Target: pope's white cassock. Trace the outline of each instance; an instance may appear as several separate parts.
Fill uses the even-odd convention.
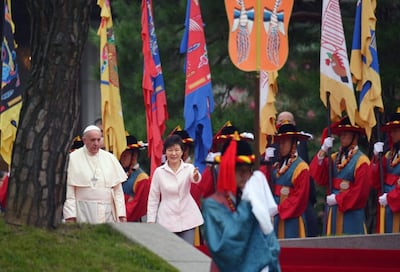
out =
[[[122,187],[122,183],[127,179],[127,175],[114,155],[101,149],[96,155],[90,155],[86,147],[84,146],[69,154],[69,158],[67,184],[66,199],[63,209],[63,213],[64,219],[75,218],[78,223],[88,223],[95,224],[109,222],[118,222],[120,217],[126,217],[125,202]]]

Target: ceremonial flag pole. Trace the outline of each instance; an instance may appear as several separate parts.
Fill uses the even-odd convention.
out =
[[[352,124],[355,125],[355,116],[357,109],[357,104],[352,83],[344,33],[340,9],[339,0],[323,0],[321,28],[320,68],[320,99],[327,108],[327,92],[330,92],[330,112],[331,120],[339,120],[345,110]]]
[[[254,135],[255,149],[254,154],[255,152],[255,160],[254,167],[255,169],[259,169],[261,160],[260,157],[260,152],[256,151],[260,144],[261,129],[260,128],[260,73],[261,72],[257,71],[255,77],[255,87],[254,102],[256,106],[256,109],[254,121],[254,126],[255,130],[260,135]]]
[[[98,0],[97,3],[101,9],[101,21],[98,33],[100,37],[100,78],[102,119],[104,143],[105,149],[113,153],[116,158],[118,159],[127,146],[126,141],[125,131],[120,94],[117,61],[117,56],[110,2],[109,0]]]
[[[379,233],[384,235],[385,231],[385,224],[386,218],[385,220],[386,214],[386,207],[382,205],[379,205],[379,211],[377,211],[379,214],[378,219],[379,217]],[[384,174],[382,158],[382,152],[378,153],[379,174],[379,180],[380,184],[381,192],[378,191],[378,193],[382,194],[385,192],[384,189]],[[376,121],[377,137],[377,141],[381,141],[380,124],[380,118],[377,118],[377,116],[380,116],[380,108],[376,107],[374,110]]]
[[[2,54],[1,58],[2,62],[2,77],[0,97],[0,155],[10,169],[12,158],[13,147],[15,140],[19,119],[20,112],[22,105],[22,90],[20,86],[20,82],[15,48],[14,33],[14,29],[15,29],[11,14],[11,0],[1,0],[2,4],[2,22],[3,22],[1,30],[2,44]]]
[[[370,139],[372,128],[376,125],[375,108],[383,112],[384,108],[381,93],[381,84],[379,72],[379,66],[377,50],[376,33],[375,31],[376,23],[375,11],[376,7],[376,0],[359,0],[357,3],[353,37],[350,67],[353,81],[356,85],[356,89],[359,93],[359,113],[357,116],[357,123],[365,129],[368,139]]]
[[[264,71],[260,71],[259,90],[259,114],[260,118],[259,123],[259,142],[255,145],[259,147],[259,154],[263,154],[267,146],[273,144],[273,139],[276,132],[276,123],[275,125],[276,117],[275,98],[278,90],[277,83],[278,71],[270,72]],[[267,163],[268,172],[270,173],[271,164]],[[261,158],[259,161],[263,160]]]
[[[331,155],[331,148],[329,148],[327,152],[328,164],[328,186],[330,194],[332,192],[333,184],[333,167],[332,163],[333,163]],[[327,136],[330,137],[331,137],[331,111],[330,96],[330,92],[326,92],[327,113],[327,122],[328,126],[327,127]]]
[[[146,120],[148,147],[148,155],[151,160],[151,176],[156,168],[161,164],[161,160],[163,147],[163,141],[162,137],[165,131],[166,127],[165,123],[168,119],[167,105],[164,81],[162,73],[161,65],[154,25],[152,9],[152,0],[142,0],[142,38],[143,44],[142,48],[144,60],[143,79],[142,84],[146,114]]]
[[[276,126],[275,124],[277,111],[275,107],[276,96],[278,91],[277,81],[278,73],[277,71],[274,72],[260,71],[259,88],[260,92],[259,97],[260,133],[259,153],[264,153],[266,145],[271,143],[269,140],[267,144],[267,137],[267,136],[271,136],[270,139],[276,132]]]
[[[260,71],[274,72],[279,70],[286,62],[288,55],[288,38],[287,33],[294,0],[288,0],[265,1],[251,0],[247,1],[241,0],[235,1],[225,0],[225,5],[230,29],[228,45],[229,53],[231,60],[238,69],[245,71],[256,71],[256,96],[255,124],[256,160],[259,164],[260,134],[261,121],[264,117],[260,118],[260,108],[259,99],[260,92],[259,75]]]
[[[185,122],[185,129],[194,140],[195,144],[195,157],[194,164],[202,173],[206,166],[204,162],[212,145],[212,133],[211,114],[214,110],[214,103],[207,49],[202,18],[201,14],[200,3],[198,0],[187,0],[187,6],[185,22],[185,32],[180,47],[180,53],[186,54],[185,71],[186,76],[184,114]]]
[[[359,93],[359,111],[357,115],[357,121],[361,127],[365,129],[368,139],[370,139],[372,128],[377,124],[378,141],[380,138],[380,123],[375,119],[378,111],[384,112],[384,109],[381,92],[381,84],[379,72],[379,64],[377,50],[376,31],[376,21],[375,13],[377,2],[376,0],[357,1],[353,38],[351,57],[351,61],[350,65],[354,83],[356,84],[356,89]],[[385,207],[380,206],[379,212],[380,226],[379,232],[384,234]],[[382,154],[379,154],[379,166],[381,187],[383,193],[383,187],[384,181],[383,177]]]
[[[320,98],[327,108],[327,126],[328,136],[331,136],[331,123],[332,119],[336,120],[341,118],[344,111],[346,111],[351,123],[355,125],[355,118],[357,107],[353,86],[351,80],[351,76],[342,21],[340,9],[339,0],[323,0],[321,27],[320,69]],[[332,174],[333,168],[331,155],[331,151],[328,149],[328,179],[329,193],[332,193]]]
[[[379,177],[382,193],[385,191],[383,191],[384,187],[384,176],[382,160],[382,154],[380,151],[378,155],[379,169]],[[380,114],[380,110],[379,108],[375,108],[376,123],[377,137],[377,141],[381,141],[381,134],[380,127],[381,129],[380,122],[380,117],[379,119]]]

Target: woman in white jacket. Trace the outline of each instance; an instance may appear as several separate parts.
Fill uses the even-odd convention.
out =
[[[155,170],[152,179],[148,201],[147,214],[147,223],[159,223],[168,230],[178,235],[190,244],[194,244],[194,238],[195,228],[203,224],[203,218],[197,205],[190,193],[191,182],[198,183],[201,179],[201,175],[198,170],[191,163],[186,163],[182,160],[183,150],[183,143],[181,137],[177,135],[170,135],[165,139],[163,151],[166,156],[166,162]]]

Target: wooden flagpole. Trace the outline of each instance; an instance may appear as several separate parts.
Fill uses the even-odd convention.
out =
[[[380,186],[381,186],[382,194],[384,193],[384,182],[383,169],[382,158],[382,154],[380,151],[378,155],[379,170]],[[377,107],[373,110],[375,111],[375,115],[377,132],[377,141],[381,141],[380,124],[380,115],[379,110]]]
[[[259,149],[260,141],[260,104],[260,73],[258,70],[255,75],[255,98],[254,96],[255,107],[254,130],[254,145],[255,163],[254,167],[258,170],[260,166],[260,153]]]
[[[385,210],[386,210],[385,206],[381,205],[379,207],[379,218],[379,233],[381,234],[385,233]],[[382,158],[382,154],[380,151],[378,155],[379,173],[379,178],[381,190],[381,194],[385,193],[384,192],[384,182],[383,169]],[[380,124],[380,115],[377,107],[374,107],[374,112],[376,120],[377,136],[377,141],[381,141]]]
[[[327,130],[327,136],[330,137],[331,137],[331,113],[330,96],[330,92],[326,92],[327,113],[327,125],[328,123]],[[327,153],[328,159],[328,175],[329,193],[333,192],[332,191],[332,170],[333,172],[331,153],[331,148],[329,148]]]

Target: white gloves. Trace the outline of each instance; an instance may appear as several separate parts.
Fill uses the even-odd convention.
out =
[[[383,152],[383,148],[384,144],[383,142],[376,142],[374,145],[374,151],[373,151],[375,156],[379,155],[378,154]]]
[[[331,194],[326,197],[326,201],[329,206],[332,206],[337,204],[335,193],[334,195],[333,193]]]
[[[254,141],[254,134],[250,132],[243,132],[240,134],[240,138],[241,136],[242,138]]]
[[[214,162],[215,158],[216,157],[221,155],[221,152],[209,152],[205,160],[207,163],[211,163]]]
[[[269,209],[270,215],[272,217],[273,217],[279,213],[277,206],[275,206]]]
[[[321,147],[321,150],[326,153],[327,153],[329,149],[333,147],[333,142],[334,138],[332,137],[329,137],[325,138],[323,143]]]
[[[267,147],[265,151],[265,161],[269,162],[271,159],[272,158],[275,156],[275,148],[273,147]]]
[[[379,196],[378,200],[381,206],[386,206],[388,204],[387,201],[387,193],[382,194],[381,196]]]

